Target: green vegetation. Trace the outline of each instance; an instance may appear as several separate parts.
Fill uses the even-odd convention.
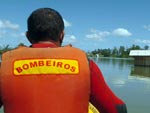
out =
[[[3,47],[0,47],[0,55],[5,52],[13,49],[14,48],[9,47],[9,45],[7,45]]]
[[[104,57],[115,57],[124,58],[128,58],[129,56],[130,50],[148,50],[149,46],[145,45],[147,46],[144,46],[144,48],[139,47],[141,46],[135,45],[130,46],[132,47],[126,48],[123,46],[118,47],[120,48],[114,47],[113,49],[107,48],[109,49],[97,49],[90,52],[87,52],[87,55],[90,57],[96,57],[97,55],[101,57],[101,56]]]
[[[8,45],[1,47],[0,45],[0,55],[5,52],[16,48],[16,47],[14,48],[13,48]],[[21,42],[20,45],[19,43],[17,47],[19,47],[20,46],[24,46],[23,42],[22,44]]]
[[[135,45],[130,46],[132,47],[126,48],[123,46],[118,47],[120,48],[114,47],[113,49],[107,48],[109,49],[97,49],[90,52],[87,52],[87,55],[90,57],[96,57],[97,55],[101,57],[115,57],[124,58],[128,58],[129,56],[130,49],[131,50],[148,50],[149,46],[145,45],[147,46],[144,46],[144,48],[139,47],[141,46]],[[0,55],[5,52],[9,50],[16,49],[14,48],[9,47],[9,45],[7,45],[3,47],[0,47]],[[25,44],[21,43],[16,47],[21,46],[25,46],[23,45]]]

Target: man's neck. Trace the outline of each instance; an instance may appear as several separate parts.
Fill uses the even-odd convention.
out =
[[[32,47],[35,48],[43,48],[50,47],[55,48],[56,47],[60,47],[60,44],[56,42],[46,41],[40,41],[37,43],[32,44]]]
[[[59,42],[51,41],[39,41],[38,44],[45,44],[56,45],[57,47],[61,46]]]

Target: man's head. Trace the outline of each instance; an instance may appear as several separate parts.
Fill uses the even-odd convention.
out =
[[[27,24],[28,29],[27,33],[27,37],[31,43],[37,43],[41,41],[50,41],[59,42],[61,45],[63,38],[64,34],[63,30],[64,32],[64,24],[63,20],[61,16],[56,10],[49,8],[42,8],[38,9],[32,12],[30,16],[28,17]]]

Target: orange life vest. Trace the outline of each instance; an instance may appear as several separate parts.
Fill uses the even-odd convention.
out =
[[[1,90],[2,100],[4,107],[4,112],[7,113],[88,113],[88,105],[90,90],[90,74],[87,57],[85,53],[75,48],[71,47],[46,48],[33,48],[23,47],[4,53],[2,57],[1,78]]]

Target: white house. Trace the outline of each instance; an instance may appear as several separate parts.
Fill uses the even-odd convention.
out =
[[[150,50],[131,50],[129,56],[132,56],[134,59],[134,63],[135,65],[144,66],[150,66]]]

